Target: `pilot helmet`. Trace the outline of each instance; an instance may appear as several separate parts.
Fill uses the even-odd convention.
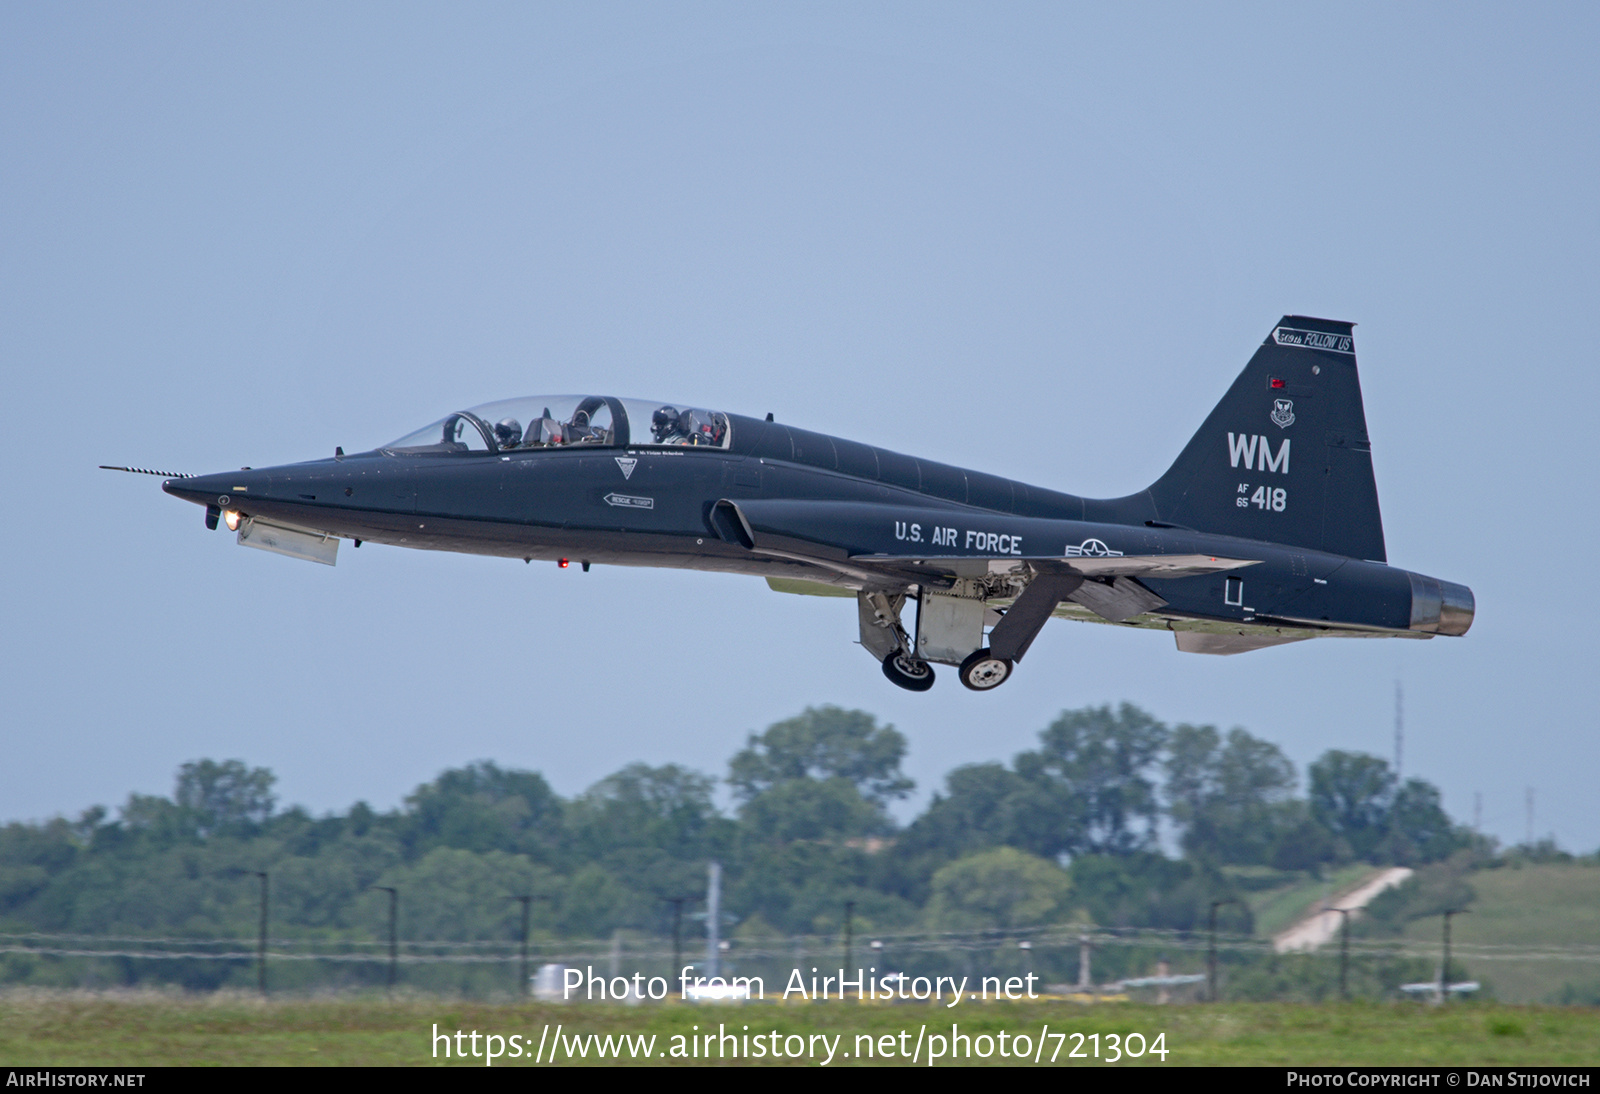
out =
[[[679,424],[679,415],[677,409],[671,406],[663,406],[654,412],[652,418],[652,429],[656,440],[662,440],[677,429]]]
[[[522,428],[519,422],[513,418],[505,418],[495,425],[494,432],[499,448],[512,448],[517,446],[522,438]]]
[[[702,434],[707,431],[704,423],[698,412],[688,408],[679,415],[679,431],[685,435],[689,444],[694,445],[707,443],[707,439]]]

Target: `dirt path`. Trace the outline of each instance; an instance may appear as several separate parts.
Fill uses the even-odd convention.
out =
[[[1335,909],[1340,908],[1351,910],[1360,909],[1380,893],[1404,882],[1414,871],[1404,867],[1392,867],[1380,871],[1361,883],[1358,887],[1334,898],[1314,912],[1274,937],[1275,952],[1313,951],[1338,936],[1342,917]]]

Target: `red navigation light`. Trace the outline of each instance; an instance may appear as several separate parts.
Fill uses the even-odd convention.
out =
[[[560,558],[557,565],[561,568],[569,568],[569,559],[565,558]]]
[[[1276,377],[1272,377],[1269,382],[1269,386],[1274,389],[1282,389],[1286,387],[1286,383],[1283,379]]]

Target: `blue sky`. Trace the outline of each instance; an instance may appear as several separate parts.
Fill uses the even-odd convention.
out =
[[[1599,17],[1590,5],[652,5],[11,5],[0,9],[0,387],[14,426],[0,440],[3,741],[0,818],[38,818],[167,788],[183,760],[238,757],[275,769],[283,798],[322,811],[363,798],[384,807],[442,768],[481,758],[540,770],[568,794],[635,758],[721,771],[746,734],[814,703],[862,707],[906,732],[922,794],[958,763],[1012,756],[1063,708],[1131,700],[1166,720],[1239,725],[1282,745],[1301,766],[1329,747],[1391,753],[1395,678],[1406,685],[1406,770],[1432,779],[1462,821],[1481,792],[1486,830],[1520,841],[1526,787],[1536,787],[1535,829],[1579,850],[1599,845],[1595,584],[1582,560],[1595,537],[1596,306],[1600,301]],[[347,550],[333,571],[235,547],[149,480],[95,470],[113,462],[199,472],[306,459],[383,442],[462,406],[514,395],[593,389],[747,412],[1090,496],[1124,495],[1157,478],[1282,313],[1354,320],[1391,561],[1474,587],[1479,618],[1465,640],[1312,642],[1225,659],[1180,656],[1161,635],[1052,623],[1006,688],[980,697],[947,680],[925,697],[894,690],[856,645],[849,602],[782,596],[747,578],[640,570],[570,570],[393,549]]]

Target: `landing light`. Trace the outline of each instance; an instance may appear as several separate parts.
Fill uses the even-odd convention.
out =
[[[227,528],[231,531],[237,531],[242,522],[243,516],[238,510],[228,509],[223,512],[223,518]]]

